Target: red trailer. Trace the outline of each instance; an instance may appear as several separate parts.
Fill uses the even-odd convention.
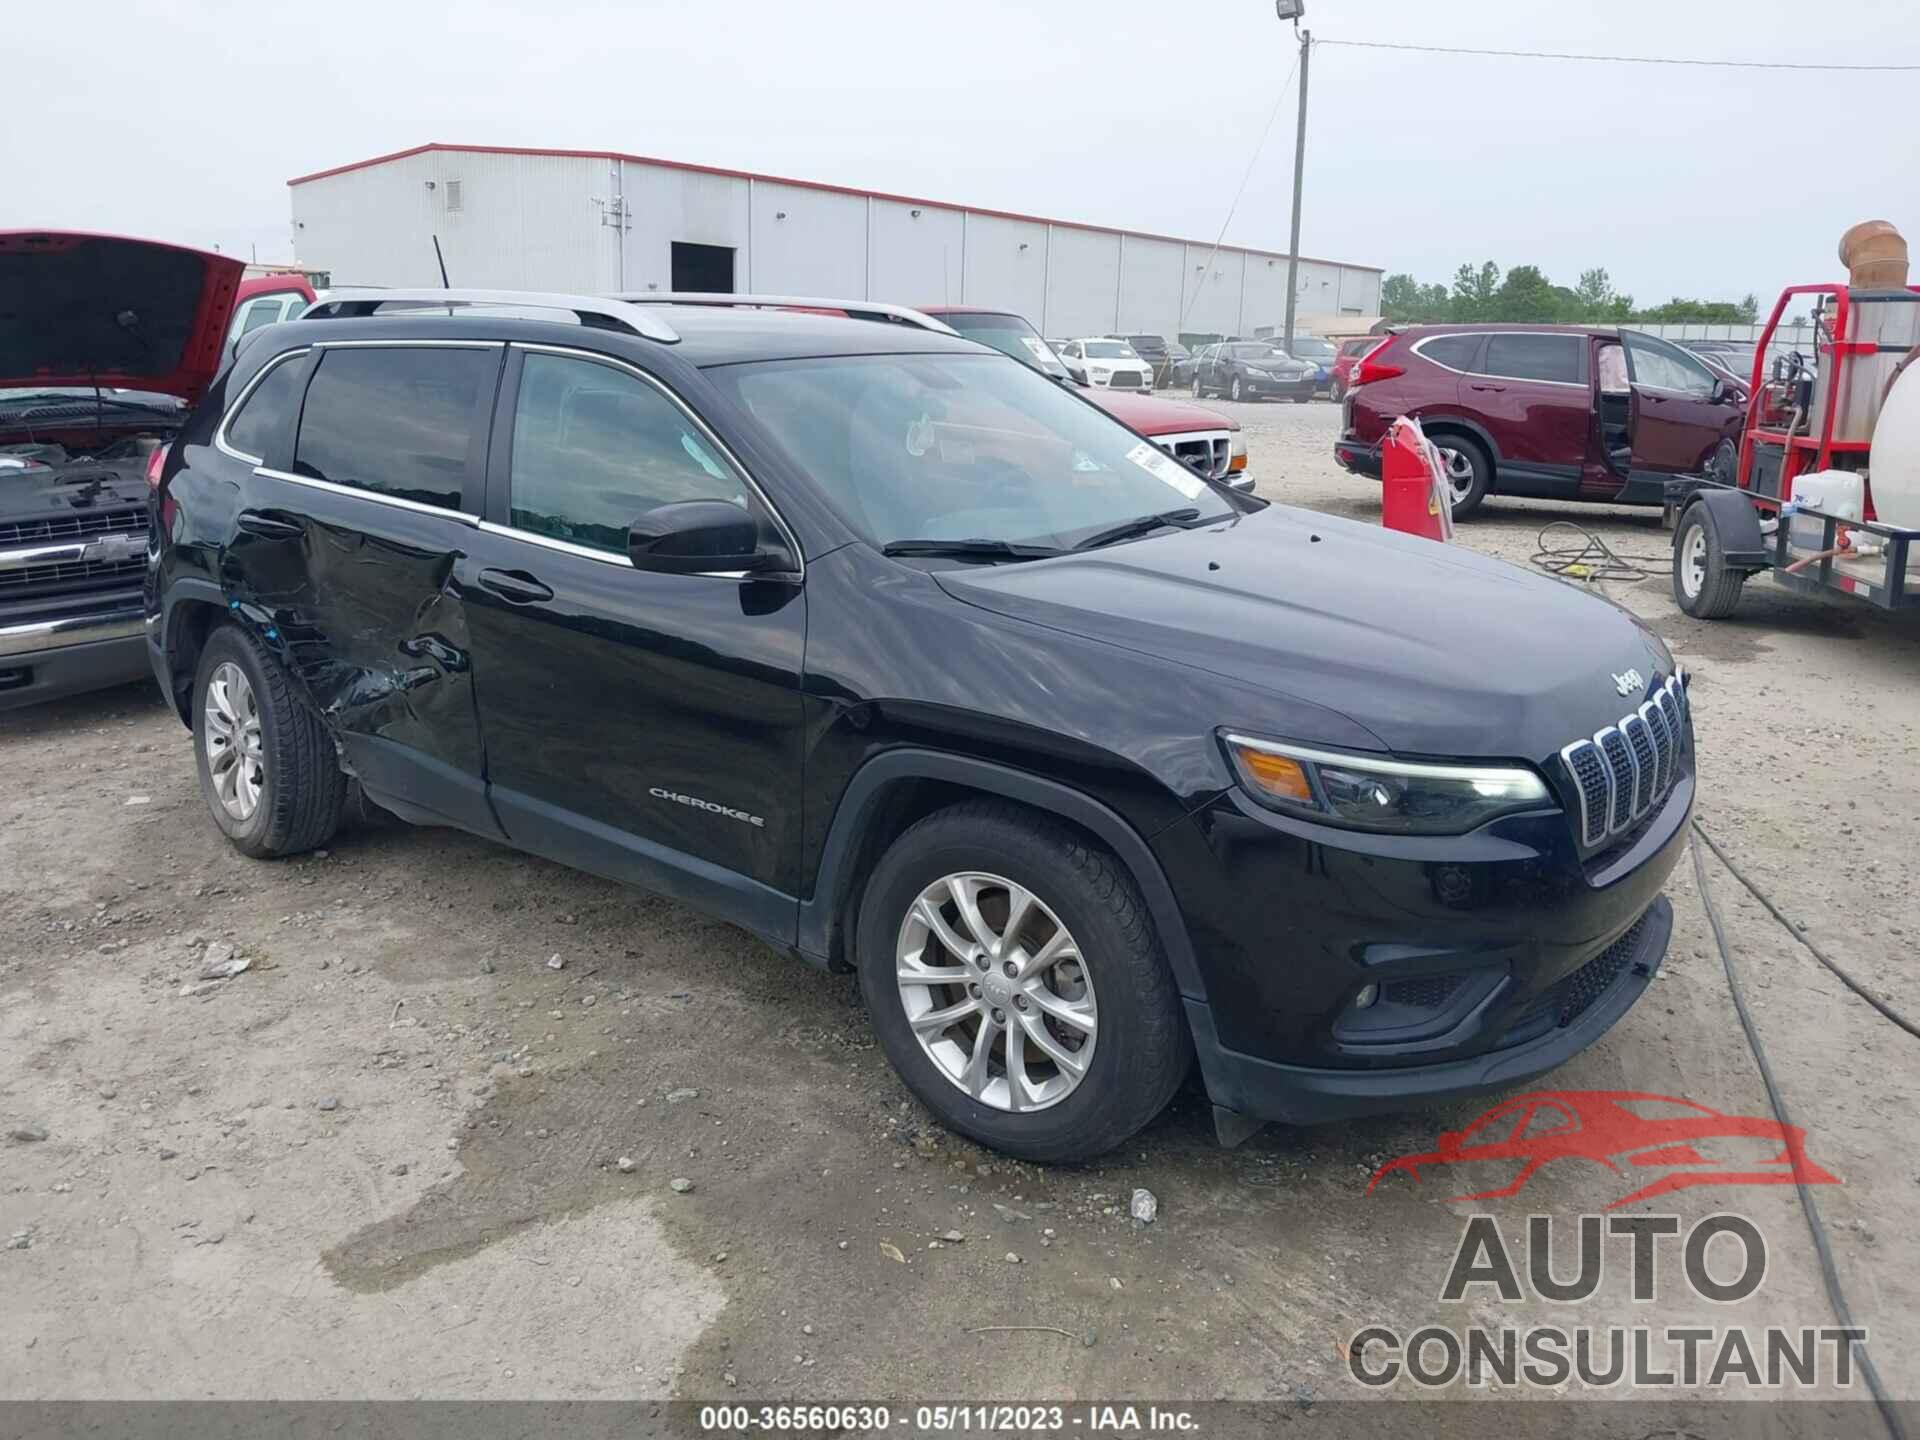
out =
[[[1893,380],[1920,351],[1920,289],[1853,291],[1841,283],[1791,286],[1778,298],[1756,347],[1749,389],[1749,404],[1733,484],[1694,475],[1668,483],[1668,511],[1677,514],[1673,559],[1674,596],[1686,614],[1718,619],[1732,613],[1747,577],[1765,570],[1787,588],[1836,593],[1889,609],[1920,607],[1920,575],[1908,576],[1908,561],[1920,531],[1881,523],[1874,508],[1868,464],[1876,422]],[[1860,507],[1837,511],[1794,499],[1796,482],[1830,470],[1859,473]],[[1770,355],[1785,310],[1800,297],[1814,297],[1815,355]]]

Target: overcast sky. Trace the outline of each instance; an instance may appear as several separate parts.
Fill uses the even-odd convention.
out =
[[[83,4],[10,5],[11,113],[0,133],[0,227],[101,228],[289,259],[288,177],[426,141],[620,150],[1213,240],[1293,58],[1291,27],[1275,20],[1271,0],[803,0],[473,0],[464,4],[98,0]],[[1562,284],[1596,264],[1643,302],[1683,293],[1726,299],[1836,275],[1836,237],[1856,219],[1890,218],[1920,246],[1920,140],[1908,95],[1919,77],[1812,75],[1398,54],[1323,46],[1313,57],[1302,252],[1446,280],[1461,260],[1538,264]],[[1309,0],[1309,25],[1321,38],[1802,61],[1920,60],[1910,3],[1888,0],[1615,0],[1571,6],[1528,0]],[[1227,232],[1229,242],[1286,249],[1295,109],[1289,97]]]

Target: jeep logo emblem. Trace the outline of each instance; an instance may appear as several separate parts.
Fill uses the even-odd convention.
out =
[[[1641,690],[1645,683],[1638,669],[1630,669],[1624,672],[1612,674],[1611,678],[1619,695],[1624,697],[1629,696]]]

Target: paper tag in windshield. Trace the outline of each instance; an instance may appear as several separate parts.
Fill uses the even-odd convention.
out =
[[[1034,356],[1043,363],[1056,359],[1054,354],[1044,340],[1037,337],[1023,336],[1022,341]]]
[[[1159,448],[1142,441],[1127,453],[1127,459],[1176,490],[1185,498],[1190,500],[1198,498],[1205,488],[1204,482]]]

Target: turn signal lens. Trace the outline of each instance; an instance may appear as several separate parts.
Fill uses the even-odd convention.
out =
[[[166,444],[160,444],[149,454],[144,475],[149,490],[158,490],[170,446]]]
[[[1261,789],[1271,796],[1309,806],[1314,802],[1311,786],[1301,765],[1293,759],[1260,751],[1238,748],[1236,753],[1249,778]]]

